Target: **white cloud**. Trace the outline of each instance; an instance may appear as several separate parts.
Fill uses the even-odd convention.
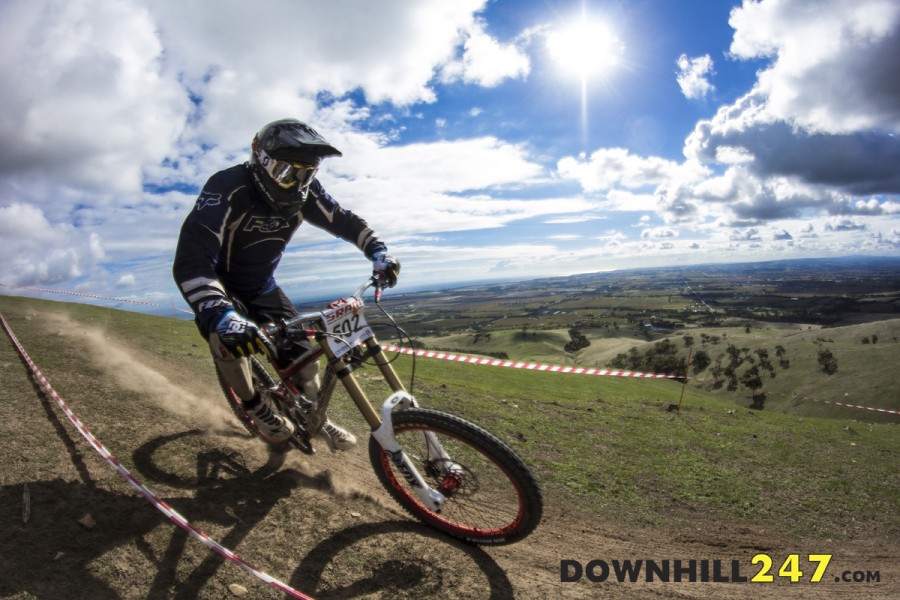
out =
[[[678,70],[677,75],[677,81],[684,97],[691,99],[701,98],[713,92],[715,88],[708,79],[713,73],[713,62],[708,54],[699,57],[689,58],[686,54],[682,54],[677,61]]]
[[[744,242],[751,241],[757,241],[761,240],[760,232],[757,228],[737,229],[738,228],[730,230],[729,235],[729,239],[733,241],[740,241]]]
[[[162,76],[163,50],[148,12],[125,3],[113,3],[96,0],[77,2],[46,0],[42,1],[6,1],[0,7],[4,49],[0,56],[0,85],[4,116],[0,120],[0,174],[27,188],[33,179],[43,179],[52,168],[52,177],[69,185],[102,192],[137,193],[141,189],[143,165],[164,159],[181,130],[190,105],[177,82]]]
[[[387,3],[361,3],[350,0],[339,0],[317,4],[314,11],[304,4],[285,0],[255,3],[232,0],[217,1],[215,12],[203,4],[186,4],[172,0],[158,0],[152,4],[160,23],[163,39],[178,57],[178,69],[186,72],[199,85],[204,77],[223,80],[217,97],[231,96],[244,104],[250,99],[284,110],[270,99],[272,93],[313,95],[324,90],[338,96],[359,87],[371,103],[389,101],[399,105],[435,99],[429,84],[437,67],[451,60],[466,31],[474,30],[474,13],[483,8],[486,0],[461,0],[453,3],[440,0],[399,0]],[[266,121],[265,105],[252,108],[251,125]],[[248,90],[250,97],[237,95]]]
[[[736,30],[731,54],[738,59],[767,57],[772,63],[760,73],[755,88],[731,105],[721,107],[713,118],[699,122],[685,144],[685,155],[702,163],[727,165],[723,174],[698,184],[667,189],[669,205],[680,210],[668,212],[670,221],[718,211],[718,223],[736,226],[798,218],[802,215],[829,215],[833,218],[820,228],[831,234],[863,230],[862,222],[850,216],[891,214],[900,188],[900,146],[894,133],[900,125],[900,91],[893,85],[900,28],[900,4],[875,1],[852,3],[784,1],[746,2],[732,13],[731,24]],[[800,240],[816,235],[813,230],[797,232]]]
[[[526,77],[530,71],[530,60],[523,50],[514,44],[502,44],[484,32],[484,21],[477,20],[467,33],[462,58],[445,66],[442,71],[441,79],[445,82],[452,82],[458,80],[492,88],[508,78]]]
[[[508,143],[491,136],[452,141],[441,141],[430,143],[417,143],[384,147],[375,140],[362,136],[352,136],[353,157],[332,160],[328,165],[339,176],[366,182],[397,182],[417,192],[437,191],[454,192],[477,190],[519,182],[523,185],[543,177],[543,167],[532,161],[526,147]],[[482,168],[487,164],[491,165],[489,169]]]
[[[685,144],[685,155],[701,162],[746,163],[759,178],[791,177],[807,183],[841,189],[853,195],[890,194],[900,193],[900,142],[895,134],[900,131],[900,87],[895,86],[897,58],[900,54],[900,4],[890,0],[862,0],[858,2],[793,0],[746,2],[732,11],[730,23],[736,30],[730,53],[737,59],[766,58],[771,63],[759,73],[755,87],[731,105],[721,107],[713,118],[699,122]]]
[[[348,133],[347,142],[354,148],[353,156],[330,162],[322,181],[327,181],[329,191],[341,200],[342,205],[360,213],[382,236],[419,235],[434,232],[500,227],[522,219],[548,215],[562,215],[589,211],[595,208],[592,202],[578,198],[515,199],[515,190],[547,180],[543,167],[531,161],[527,147],[507,143],[493,137],[488,137],[384,147],[371,137]],[[506,191],[511,198],[498,198],[499,191]]]
[[[557,163],[558,172],[561,177],[577,180],[585,191],[591,192],[606,190],[620,186],[631,189],[653,187],[665,182],[694,177],[696,165],[679,163],[656,157],[642,157],[634,155],[624,148],[604,148],[593,152],[588,160],[572,157],[565,157]]]
[[[825,186],[807,183],[800,177],[758,172],[756,161],[735,161],[717,172],[704,167],[692,160],[679,163],[658,158],[636,156],[621,147],[597,150],[588,159],[567,157],[558,162],[558,172],[561,177],[575,179],[586,192],[605,192],[604,209],[620,211],[655,211],[667,224],[712,222],[739,227],[797,217],[806,210],[833,215],[886,215],[897,203],[888,197],[859,197]],[[840,172],[835,169],[831,175],[839,178]],[[761,147],[765,139],[762,135],[760,141]]]
[[[838,134],[878,128],[900,133],[900,90],[895,84],[897,78],[896,58],[900,52],[900,5],[894,0],[860,0],[852,2],[834,0],[746,1],[733,11],[729,23],[736,29],[730,53],[739,59],[771,58],[772,64],[760,73],[757,91],[766,97],[764,111],[770,118],[784,121],[812,132]]]
[[[825,228],[826,231],[852,231],[863,230],[867,228],[867,225],[863,222],[859,220],[846,217],[833,217],[827,224]]]
[[[65,281],[82,275],[89,271],[105,254],[100,238],[96,233],[86,233],[66,224],[52,225],[40,209],[27,204],[13,203],[0,208],[0,236],[5,241],[0,247],[0,282],[10,285],[23,285],[50,284]]]
[[[575,224],[587,222],[587,221],[602,220],[606,219],[606,217],[598,215],[571,215],[573,216],[561,217],[556,217],[544,220],[545,224],[553,225],[558,224]]]
[[[641,233],[641,239],[661,239],[677,237],[679,232],[669,227],[658,227],[656,228],[652,228],[644,229]]]
[[[895,135],[874,131],[863,131],[853,134],[837,134],[815,133],[796,128],[786,121],[777,120],[767,113],[767,98],[757,92],[752,92],[731,105],[720,108],[713,118],[699,122],[685,142],[685,155],[691,159],[706,163],[716,162],[725,155],[727,164],[745,163],[761,177],[780,176],[793,176],[809,183],[838,187],[855,194],[900,193],[900,171],[895,166],[900,163],[900,141]],[[740,161],[734,161],[733,148],[740,148]]]

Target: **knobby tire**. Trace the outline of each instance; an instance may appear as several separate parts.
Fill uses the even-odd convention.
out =
[[[415,517],[437,530],[474,544],[509,544],[520,540],[532,532],[541,520],[543,504],[541,489],[532,471],[509,446],[485,430],[454,415],[423,408],[411,408],[393,413],[394,434],[404,451],[430,486],[437,489],[446,478],[426,463],[427,449],[423,432],[435,433],[455,464],[463,467],[464,475],[458,489],[451,493],[440,512],[433,512],[421,503],[415,491],[395,466],[390,456],[372,436],[369,442],[370,459],[380,481],[396,501]]]

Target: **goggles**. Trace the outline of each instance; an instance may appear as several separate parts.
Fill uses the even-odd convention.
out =
[[[264,151],[260,150],[259,153],[260,163],[275,183],[283,189],[290,189],[297,185],[301,190],[309,186],[316,174],[318,166],[314,165],[308,165],[278,160],[270,157]]]

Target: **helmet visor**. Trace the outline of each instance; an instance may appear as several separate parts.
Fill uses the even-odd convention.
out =
[[[301,190],[309,186],[316,174],[318,166],[291,162],[274,159],[267,155],[264,151],[260,151],[260,161],[263,167],[275,183],[283,189],[287,190],[296,187]]]

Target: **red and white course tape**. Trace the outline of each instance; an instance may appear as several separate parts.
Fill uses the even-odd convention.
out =
[[[383,346],[383,350],[404,354],[473,364],[558,373],[563,373],[640,378],[664,378],[686,380],[685,376],[672,374],[660,374],[600,369],[590,369],[578,367],[519,362],[499,359],[493,359],[443,352],[403,348],[391,345]],[[888,409],[849,404],[825,400],[811,400],[851,408],[891,414],[900,414],[900,411]]]
[[[0,287],[6,287],[10,288],[36,292],[62,294],[80,297],[112,301],[167,308],[180,312],[193,315],[192,311],[185,309],[147,301],[109,297],[85,293],[63,290],[47,289],[5,284],[0,282]]]
[[[32,360],[12,331],[4,317],[0,313],[0,322],[20,354],[45,392],[50,395],[76,428],[88,442],[107,462],[122,477],[137,491],[174,523],[185,530],[193,537],[215,552],[238,565],[239,567],[293,597],[308,600],[312,598],[265,573],[244,560],[232,551],[213,540],[204,532],[192,524],[184,517],[161,499],[125,468],[84,425],[57,393]]]
[[[833,401],[826,400],[810,399],[816,402],[830,404],[845,407],[865,410],[869,411],[887,413],[896,415],[900,414],[900,411],[889,409],[869,407],[860,405],[849,404]]]
[[[418,350],[393,346],[384,346],[385,350],[398,353],[472,364],[558,373],[644,378],[685,379],[684,375],[644,373],[640,372],[577,367],[522,362],[499,359],[486,358],[443,352],[423,350]]]

